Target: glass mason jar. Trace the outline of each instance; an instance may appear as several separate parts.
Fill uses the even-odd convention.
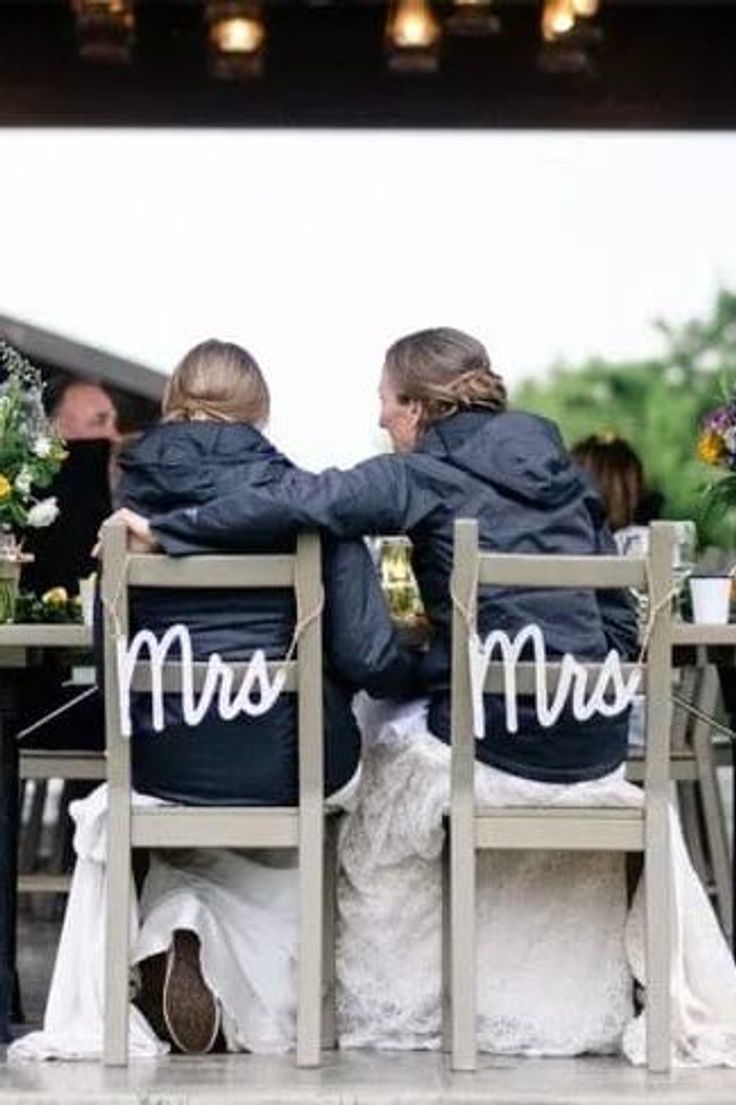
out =
[[[411,542],[404,536],[380,538],[380,571],[381,585],[387,600],[392,616],[399,620],[406,620],[423,612],[421,600],[411,564]]]
[[[14,533],[6,528],[1,528],[0,533],[0,625],[14,622],[16,601],[18,596],[21,567],[18,543]]]

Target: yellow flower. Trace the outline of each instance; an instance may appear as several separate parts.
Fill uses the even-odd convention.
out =
[[[41,600],[44,605],[55,606],[60,606],[68,602],[68,593],[64,587],[55,587],[44,593]]]
[[[699,459],[710,465],[718,465],[723,459],[726,453],[726,449],[723,440],[720,435],[710,430],[701,434],[697,446],[697,455]]]
[[[7,500],[12,495],[12,486],[9,480],[4,475],[0,475],[0,502]]]

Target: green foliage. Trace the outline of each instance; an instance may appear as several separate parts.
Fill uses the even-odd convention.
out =
[[[708,317],[677,326],[661,321],[655,323],[665,346],[660,357],[646,361],[612,362],[600,356],[581,365],[557,364],[546,379],[525,381],[514,394],[514,405],[546,415],[558,423],[569,446],[588,434],[612,432],[628,440],[642,457],[649,484],[665,495],[665,517],[696,519],[701,541],[706,544],[736,544],[736,509],[720,510],[706,509],[705,490],[713,483],[714,470],[697,459],[695,450],[700,421],[707,412],[732,394],[736,381],[736,293],[721,290]]]

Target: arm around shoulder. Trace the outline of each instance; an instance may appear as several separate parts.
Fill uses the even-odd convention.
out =
[[[239,491],[200,506],[157,515],[150,520],[152,530],[164,550],[173,555],[210,548],[247,550],[264,546],[302,529],[319,528],[338,538],[355,538],[367,533],[394,533],[410,529],[435,505],[413,478],[412,470],[400,456],[374,457],[348,470],[328,469],[318,475],[291,469],[278,483],[255,487],[248,486]]]

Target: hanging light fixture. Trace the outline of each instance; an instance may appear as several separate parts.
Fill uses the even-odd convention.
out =
[[[132,0],[72,0],[76,19],[77,36],[80,56],[84,59],[95,62],[124,64],[130,61],[135,40],[135,15]]]
[[[446,29],[453,34],[469,36],[481,36],[497,34],[501,29],[501,21],[493,9],[493,0],[455,0],[454,6],[446,21]]]
[[[399,71],[435,71],[438,65],[441,27],[432,9],[430,0],[396,0],[390,7],[386,27],[386,46],[390,68]]]
[[[259,76],[263,70],[266,41],[266,29],[262,14],[260,0],[206,0],[205,15],[208,31],[210,67],[216,78],[235,79]]]
[[[600,6],[600,0],[573,0],[573,5],[576,16],[583,18],[592,18],[598,13]]]
[[[543,43],[537,59],[538,68],[545,73],[556,74],[591,74],[596,70],[589,50],[598,44],[602,37],[601,30],[590,21],[599,8],[598,0],[545,0],[542,13],[542,31]]]
[[[554,42],[571,32],[575,26],[576,18],[575,0],[544,0],[541,25],[542,35],[546,42]]]

